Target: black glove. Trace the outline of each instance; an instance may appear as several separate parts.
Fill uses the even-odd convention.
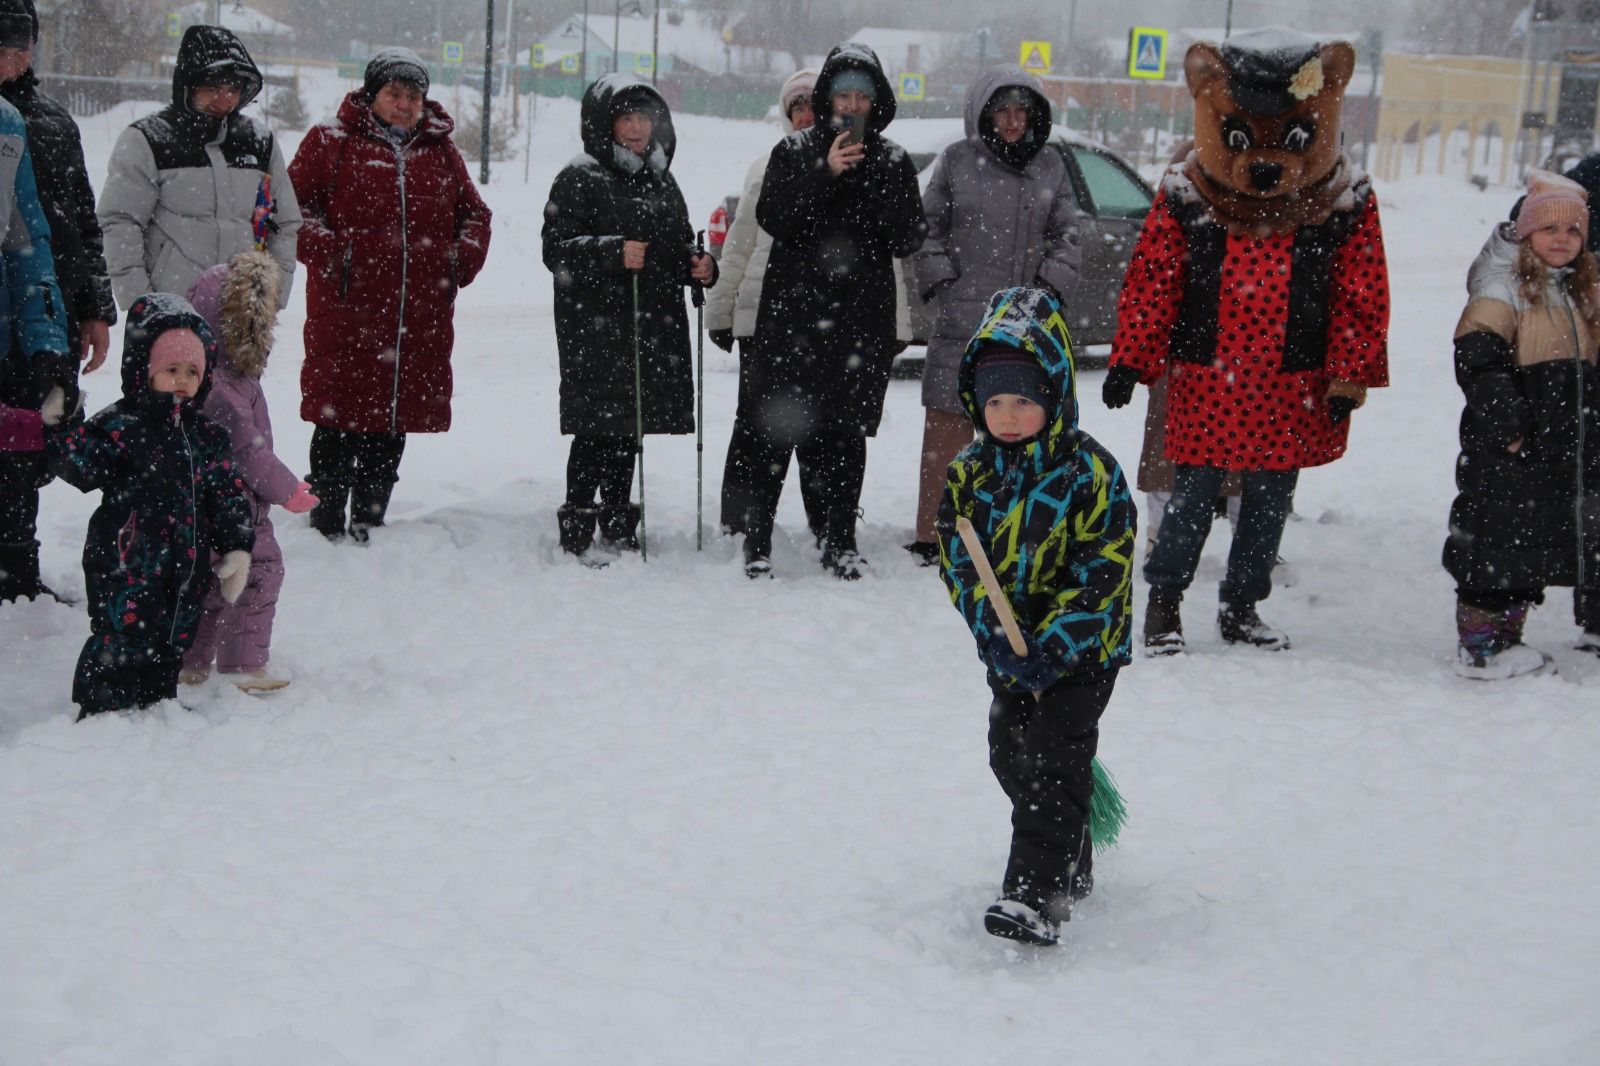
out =
[[[78,401],[78,384],[77,361],[69,354],[47,351],[32,353],[30,361],[33,370],[34,406],[41,405],[53,387],[59,387],[63,392],[65,408],[70,411],[74,409]]]
[[[1336,425],[1342,423],[1358,405],[1357,400],[1350,397],[1337,396],[1328,398],[1328,406],[1330,421]]]
[[[1130,367],[1118,366],[1109,369],[1102,389],[1102,399],[1108,409],[1117,409],[1127,405],[1131,400],[1139,379],[1139,373]]]
[[[708,332],[714,345],[726,352],[732,352],[734,345],[734,335],[732,329],[713,329]]]

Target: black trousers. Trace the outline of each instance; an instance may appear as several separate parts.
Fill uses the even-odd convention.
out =
[[[1012,841],[1002,891],[1005,898],[1019,900],[1059,922],[1070,914],[1070,891],[1073,880],[1087,881],[1092,871],[1093,851],[1088,832],[1089,803],[1093,793],[1092,761],[1097,749],[1099,720],[1108,703],[1116,681],[1116,671],[1084,677],[1067,677],[1035,699],[1031,694],[997,693],[990,709],[989,749],[991,769],[1012,804]]]
[[[859,507],[866,464],[866,438],[854,432],[824,430],[791,443],[760,432],[758,428],[744,439],[736,476],[747,495],[745,531],[764,530],[769,536],[787,476],[791,454],[799,457],[802,494],[812,532],[819,535],[825,531],[831,514],[846,513],[853,516]]]
[[[635,460],[639,450],[637,441],[631,437],[608,435],[575,435],[572,440],[567,467],[567,485],[566,502],[580,508],[594,505],[597,492],[602,503],[608,505],[628,504],[630,498]]]
[[[746,350],[749,340],[741,340],[738,398],[733,427],[725,460],[720,505],[720,526],[726,533],[746,533],[746,518],[756,497],[752,480],[754,458],[759,452],[764,460],[779,467],[769,472],[780,487],[787,478],[790,449],[763,449],[758,425],[759,415],[751,373],[753,357]],[[825,531],[827,513],[824,483],[818,478],[815,468],[816,450],[803,442],[792,450],[798,462],[801,493],[809,528],[815,536]],[[770,479],[762,479],[761,483],[770,494]]]
[[[324,498],[323,486],[333,495],[356,488],[389,489],[398,478],[398,469],[406,443],[406,433],[363,433],[318,426],[313,431],[310,447],[310,480],[317,495]]]
[[[37,595],[42,591],[39,581],[39,544],[36,537],[41,488],[50,481],[45,455],[37,452],[0,452],[0,601]],[[37,408],[44,399],[27,356],[13,343],[11,351],[0,364],[0,401],[14,407]],[[76,351],[77,323],[69,320],[69,350]]]

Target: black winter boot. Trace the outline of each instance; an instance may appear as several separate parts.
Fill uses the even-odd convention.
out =
[[[1253,604],[1239,605],[1224,603],[1219,608],[1218,622],[1219,632],[1224,642],[1232,644],[1242,643],[1267,650],[1289,650],[1290,642],[1287,634],[1268,625],[1260,618]]]
[[[1152,589],[1147,605],[1143,631],[1143,644],[1151,656],[1166,656],[1180,653],[1185,650],[1185,639],[1183,634],[1180,611],[1182,594]]]
[[[625,504],[601,504],[598,513],[598,524],[603,547],[613,551],[640,551],[637,531],[641,516],[640,506],[629,503]]]
[[[37,550],[37,545],[31,541],[25,544],[10,544],[0,545],[0,602],[9,602],[24,598],[31,600],[41,594]]]
[[[744,514],[743,525],[745,536],[743,548],[746,576],[752,580],[772,577],[770,560],[773,526],[772,516],[764,515],[757,507],[752,507]]]
[[[319,498],[318,504],[313,507],[309,514],[309,525],[331,542],[341,541],[346,536],[346,510],[350,495],[350,487],[339,484],[312,482],[311,492]]]
[[[829,512],[827,524],[827,536],[820,564],[842,580],[852,581],[860,579],[867,571],[868,563],[859,553],[856,546],[855,525],[860,512],[853,509],[836,508]]]
[[[561,548],[565,553],[580,557],[584,556],[592,547],[599,511],[593,505],[578,505],[567,503],[558,508],[557,515]]]
[[[364,484],[355,486],[351,493],[350,524],[349,532],[354,542],[365,543],[369,540],[369,529],[383,526],[393,487],[393,482],[378,484]]]

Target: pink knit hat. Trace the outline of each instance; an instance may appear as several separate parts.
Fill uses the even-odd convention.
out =
[[[180,328],[166,330],[158,336],[152,345],[148,365],[147,378],[152,378],[167,366],[175,364],[187,364],[195,366],[203,377],[205,372],[206,357],[204,344],[196,333],[189,329]]]
[[[1572,180],[1548,171],[1534,169],[1528,176],[1528,192],[1516,219],[1516,234],[1519,241],[1527,240],[1532,233],[1550,224],[1571,223],[1578,225],[1582,233],[1587,237],[1589,227],[1588,192],[1583,186]]]

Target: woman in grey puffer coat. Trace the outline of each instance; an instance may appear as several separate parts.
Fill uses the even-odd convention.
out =
[[[936,305],[936,321],[928,344],[922,395],[926,411],[916,541],[907,547],[930,563],[938,562],[934,523],[949,461],[972,439],[972,424],[958,396],[957,377],[963,352],[993,293],[1012,286],[1043,286],[1057,293],[1064,303],[1070,300],[1078,279],[1080,258],[1073,198],[1064,161],[1057,151],[1046,148],[1052,125],[1050,106],[1037,79],[1022,71],[993,70],[978,77],[966,93],[965,139],[946,148],[936,162],[923,201],[929,231],[921,250],[912,257],[919,294]]]

